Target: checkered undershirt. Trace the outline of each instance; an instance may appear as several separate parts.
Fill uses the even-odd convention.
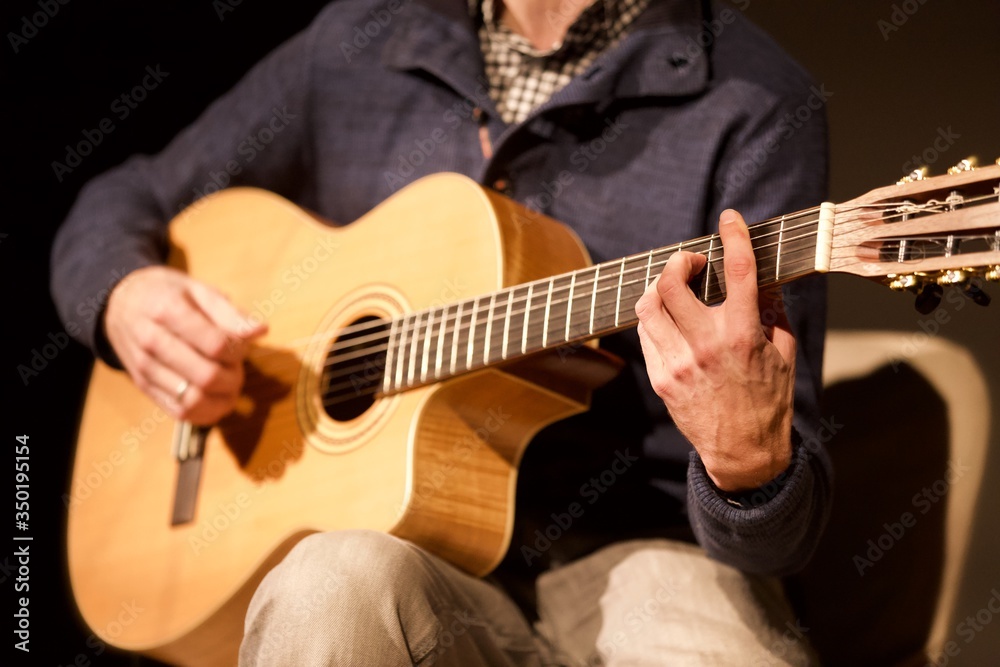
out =
[[[473,0],[472,11],[481,14],[482,20],[479,35],[485,63],[485,72],[490,84],[490,93],[505,123],[517,123],[523,121],[531,111],[548,100],[574,77],[584,72],[595,59],[622,39],[636,18],[648,5],[649,0],[593,0],[569,29],[563,41],[547,51],[538,50],[524,37],[515,33],[499,19],[498,0],[482,0],[481,5]],[[568,11],[588,0],[562,0]]]

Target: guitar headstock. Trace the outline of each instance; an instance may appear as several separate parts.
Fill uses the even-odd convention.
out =
[[[880,281],[895,290],[907,290],[917,294],[917,309],[929,313],[938,304],[943,286],[954,285],[960,287],[981,306],[989,303],[989,296],[981,289],[985,281],[1000,281],[1000,159],[996,164],[977,168],[972,160],[964,160],[943,175],[926,178],[918,171],[890,186],[880,188],[837,206],[835,212],[830,270],[849,273]]]

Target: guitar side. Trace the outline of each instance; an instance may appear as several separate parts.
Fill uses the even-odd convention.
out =
[[[234,664],[246,606],[260,580],[301,538],[316,531],[363,528],[389,532],[414,541],[474,574],[488,573],[506,551],[511,529],[517,464],[528,441],[543,425],[587,409],[590,385],[604,381],[615,368],[589,347],[566,363],[481,371],[381,399],[357,417],[337,421],[324,412],[318,389],[332,333],[364,316],[392,316],[584,266],[589,260],[573,234],[557,223],[525,211],[460,176],[438,175],[402,191],[351,226],[332,229],[278,196],[239,188],[203,200],[171,222],[172,264],[219,288],[243,309],[269,322],[269,331],[249,355],[245,393],[235,414],[211,430],[206,444],[194,519],[184,525],[169,525],[178,467],[170,449],[176,423],[135,388],[126,377],[97,361],[89,388],[78,441],[69,508],[68,546],[70,577],[80,611],[91,628],[107,643],[183,664]]]

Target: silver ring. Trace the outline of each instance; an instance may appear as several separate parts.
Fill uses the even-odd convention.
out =
[[[176,403],[181,403],[184,397],[190,386],[190,382],[184,378],[178,385],[176,389],[174,394],[174,398]]]

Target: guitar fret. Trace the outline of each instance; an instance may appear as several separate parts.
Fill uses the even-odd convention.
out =
[[[619,326],[620,312],[622,289],[622,284],[625,272],[625,265],[626,261],[624,257],[621,261],[621,265],[619,271],[619,275],[616,298],[616,302],[614,322],[615,327]]]
[[[649,287],[651,276],[651,272],[654,250],[650,250],[647,256],[646,274],[645,279],[644,286],[644,290]]]
[[[596,303],[598,284],[601,264],[597,264],[595,268],[592,293],[590,314],[589,329],[588,333],[593,335],[594,327],[594,319],[596,307]]]
[[[487,321],[485,335],[485,341],[483,359],[483,364],[485,365],[489,364],[489,358],[494,311],[496,299],[496,293],[493,293],[490,298],[490,302],[487,313]]]
[[[395,371],[395,385],[397,390],[402,388],[403,384],[403,374],[405,367],[405,362],[406,352],[408,344],[407,337],[409,331],[407,323],[408,315],[402,319],[402,330],[400,333],[398,348],[399,352],[398,360]]]
[[[468,336],[468,344],[466,358],[466,370],[471,369],[473,365],[475,342],[475,330],[479,307],[479,299],[478,297],[473,300],[473,305]]]
[[[554,279],[550,277],[548,284],[546,300],[543,317],[542,348],[547,347],[548,326],[549,322],[553,289]]]
[[[435,360],[435,378],[440,379],[443,360],[443,353],[445,333],[447,329],[448,315],[449,306],[446,304],[443,310],[437,338],[437,344]]]
[[[382,390],[384,394],[388,394],[392,387],[392,371],[395,360],[395,339],[397,332],[397,325],[398,319],[394,318],[391,322],[390,326],[386,356],[385,372],[383,374]]]
[[[416,371],[416,366],[417,352],[420,341],[419,331],[420,327],[421,313],[417,312],[415,317],[413,335],[411,338],[411,346],[408,363],[407,384],[413,384]]]
[[[703,301],[707,303],[710,297],[710,287],[712,282],[713,268],[713,263],[714,242],[717,236],[713,234],[709,238],[709,245],[706,266],[706,272],[703,293]]]
[[[521,353],[525,354],[527,350],[527,344],[529,325],[530,310],[534,283],[530,283],[528,286],[528,290],[525,304],[524,317],[522,327],[522,338]]]
[[[569,341],[571,337],[571,321],[573,309],[572,304],[574,294],[576,277],[577,272],[574,271],[571,275],[568,297],[567,304],[567,310],[565,328],[565,333],[564,340]]]
[[[504,321],[504,325],[501,356],[502,359],[506,359],[509,340],[509,333],[513,301],[514,289],[507,292],[507,298],[506,311]]]
[[[782,247],[784,231],[784,225],[786,216],[782,215],[780,220],[775,263],[775,281],[777,282],[780,278],[780,271]]]
[[[620,308],[616,327],[634,323],[638,320],[635,311],[635,307],[645,290],[645,284],[641,279],[642,271],[646,260],[641,256],[634,256],[625,260],[623,274],[627,277],[621,283],[621,289],[619,301]],[[633,276],[640,276],[640,278],[633,278]]]
[[[617,290],[620,280],[615,271],[609,269],[609,264],[603,264],[604,271],[602,276],[597,279],[595,306],[591,314],[591,334],[598,333],[615,328],[618,310]]]
[[[485,364],[489,365],[503,359],[504,338],[506,334],[507,320],[505,316],[510,298],[510,290],[504,290],[495,293],[491,303],[490,314],[491,325],[487,339],[489,347],[487,352],[484,356]]]
[[[457,309],[455,327],[452,339],[452,347],[450,365],[450,374],[453,375],[456,373],[457,365],[457,354],[461,329],[461,321],[464,302],[459,302]]]
[[[814,266],[815,248],[813,236],[809,234],[802,234],[795,236],[786,236],[783,254],[785,260],[782,271],[784,279],[800,276],[813,270]]]
[[[427,381],[431,340],[432,340],[434,316],[434,312],[432,308],[428,313],[427,331],[424,337],[423,346],[423,353],[421,359],[421,369],[420,380],[422,383]]]

